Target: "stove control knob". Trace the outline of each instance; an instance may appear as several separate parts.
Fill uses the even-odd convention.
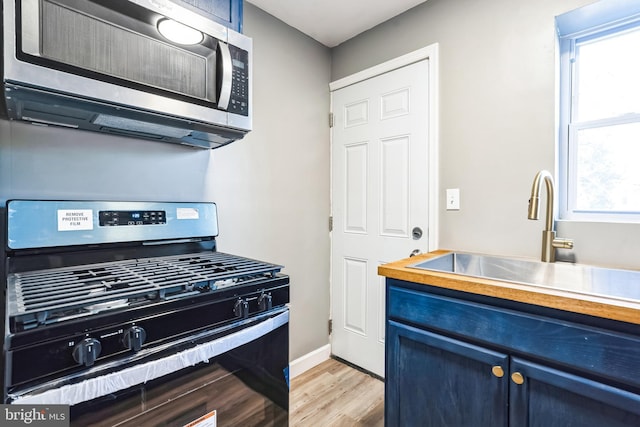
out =
[[[271,292],[266,294],[263,292],[260,296],[258,300],[259,309],[262,311],[271,310],[273,305]]]
[[[247,317],[248,319],[249,311],[249,305],[247,300],[244,300],[240,298],[239,297],[234,306],[234,313],[237,317],[246,319]]]
[[[142,327],[136,326],[132,326],[124,332],[123,341],[124,345],[127,349],[132,350],[136,352],[140,350],[142,346],[146,339],[146,331]]]
[[[100,354],[101,352],[101,343],[97,339],[91,338],[86,338],[74,346],[72,355],[75,361],[79,364],[88,367],[92,366]]]

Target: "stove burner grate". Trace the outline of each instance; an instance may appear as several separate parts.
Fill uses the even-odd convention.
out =
[[[173,299],[232,286],[252,280],[262,280],[266,277],[273,277],[281,270],[282,266],[219,252],[202,252],[193,254],[150,258],[133,259],[104,263],[15,273],[8,275],[8,315],[27,329],[39,325],[95,313],[145,301],[156,301]]]

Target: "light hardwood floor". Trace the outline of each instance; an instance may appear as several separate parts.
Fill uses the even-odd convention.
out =
[[[321,426],[341,427],[354,426],[383,426],[384,402],[384,382],[336,360],[330,359],[294,378],[291,383],[290,396],[290,414],[289,423],[290,427]]]

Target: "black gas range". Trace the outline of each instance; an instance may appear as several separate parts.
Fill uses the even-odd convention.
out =
[[[89,414],[112,413],[113,402],[130,402],[133,409],[114,424],[144,425],[146,419],[157,421],[158,411],[150,412],[147,400],[153,387],[164,390],[171,381],[180,381],[180,372],[214,366],[240,378],[243,384],[269,402],[281,425],[285,425],[288,406],[288,323],[289,277],[281,273],[282,266],[217,251],[215,238],[218,233],[216,205],[211,203],[178,203],[14,200],[7,203],[3,260],[4,318],[3,380],[4,402],[18,404],[61,404],[70,406],[72,417],[80,422]],[[218,425],[224,425],[237,412],[208,390],[210,405],[187,411],[180,422],[215,412],[219,418]],[[201,387],[196,381],[189,392],[197,394]]]

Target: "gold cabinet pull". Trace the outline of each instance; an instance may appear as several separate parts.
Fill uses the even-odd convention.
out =
[[[524,379],[523,375],[519,372],[514,372],[511,376],[512,381],[516,384],[520,385],[524,383]]]
[[[499,378],[502,378],[504,375],[504,371],[502,367],[500,366],[494,366],[493,365],[492,370],[493,375]]]

